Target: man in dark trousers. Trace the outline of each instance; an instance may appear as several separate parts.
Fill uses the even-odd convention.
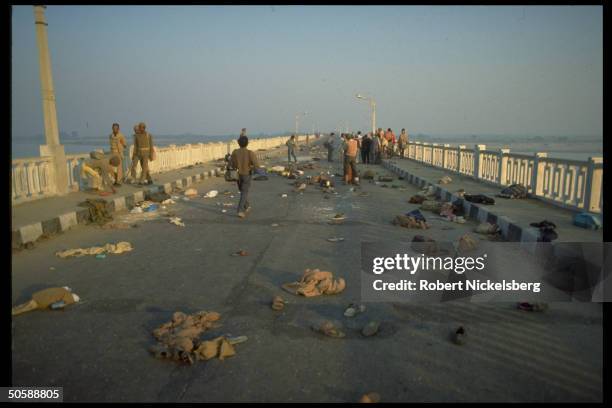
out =
[[[242,218],[246,218],[246,213],[250,211],[251,207],[248,201],[248,194],[251,182],[251,176],[253,169],[260,167],[255,153],[247,148],[248,142],[248,138],[246,134],[242,134],[238,139],[239,149],[234,150],[231,155],[231,160],[233,168],[237,169],[238,175],[238,187],[241,194],[238,206],[238,217]]]

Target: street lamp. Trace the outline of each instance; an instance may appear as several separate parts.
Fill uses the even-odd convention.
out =
[[[299,124],[299,118],[301,114],[301,116],[305,116],[309,113],[307,112],[302,112],[304,113],[299,113],[295,115],[295,131],[296,137],[298,136]]]
[[[375,134],[376,130],[376,104],[373,98],[369,97],[366,97],[358,93],[355,98],[369,101],[371,109],[371,115],[372,133]]]

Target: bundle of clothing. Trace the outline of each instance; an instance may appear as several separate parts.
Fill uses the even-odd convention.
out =
[[[507,187],[502,190],[501,193],[497,194],[498,197],[513,199],[520,199],[527,198],[527,193],[528,195],[527,189],[525,186],[518,184],[514,184]]]
[[[558,238],[558,235],[555,230],[557,225],[547,220],[543,220],[543,221],[535,223],[530,223],[530,226],[534,227],[539,229],[539,233],[538,242],[550,242]]]
[[[241,341],[221,336],[205,341],[199,339],[200,334],[210,329],[221,327],[217,322],[221,316],[216,312],[202,311],[191,315],[180,312],[174,313],[171,321],[163,324],[152,332],[158,343],[148,349],[155,357],[174,360],[190,364],[197,360],[207,360],[217,357],[221,360],[236,354],[233,345]]]
[[[410,212],[405,215],[397,215],[392,222],[394,225],[398,225],[405,228],[424,229],[428,229],[429,227],[424,216],[420,212],[419,210],[415,210]]]
[[[317,269],[306,269],[302,277],[299,281],[283,284],[282,288],[290,293],[307,297],[311,297],[323,295],[331,295],[340,293],[346,288],[346,281],[342,278],[335,279],[332,272],[324,271]]]
[[[493,198],[485,196],[486,195],[480,194],[472,195],[464,194],[464,199],[470,202],[476,203],[479,204],[491,205],[495,204],[495,200]]]
[[[103,199],[86,199],[86,201],[79,204],[79,206],[88,208],[91,222],[99,225],[103,225],[108,222],[114,220],[107,208],[107,202]]]

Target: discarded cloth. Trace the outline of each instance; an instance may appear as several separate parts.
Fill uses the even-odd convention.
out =
[[[409,203],[416,204],[422,204],[426,199],[424,196],[420,195],[416,194],[418,195],[414,195],[409,199]]]
[[[534,227],[539,229],[540,233],[538,238],[538,242],[550,242],[558,238],[558,235],[555,230],[557,225],[547,220],[542,221],[537,223],[530,223],[530,226]]]
[[[184,196],[190,197],[194,197],[198,195],[198,191],[197,190],[193,188],[189,188],[184,192]]]
[[[434,239],[421,235],[415,235],[412,240],[411,247],[415,252],[429,255],[433,255],[438,253],[438,247],[437,243]]]
[[[457,248],[460,253],[468,252],[477,248],[478,244],[478,242],[469,234],[465,234],[459,238]]]
[[[601,228],[601,221],[598,217],[594,215],[589,213],[584,212],[582,213],[576,214],[573,220],[573,224],[582,228],[596,230]]]
[[[420,221],[410,216],[404,215],[397,215],[392,222],[395,225],[400,225],[401,227],[408,228],[424,229],[428,229],[429,227],[425,221]]]
[[[61,258],[78,257],[86,255],[95,255],[108,253],[109,254],[119,254],[133,250],[133,248],[129,242],[122,241],[115,244],[107,244],[101,247],[96,246],[84,249],[82,248],[70,249],[63,251],[56,252],[56,256]]]
[[[441,210],[442,204],[442,202],[434,200],[424,200],[421,205],[419,209],[431,211],[439,214]]]
[[[86,199],[86,201],[79,204],[79,206],[88,207],[91,220],[94,223],[101,225],[113,220],[113,218],[107,208],[107,202],[103,199]]]
[[[202,341],[198,337],[207,330],[220,326],[216,323],[220,318],[220,313],[203,311],[190,315],[180,312],[174,313],[171,321],[163,324],[153,331],[153,335],[158,342],[155,346],[150,347],[149,351],[157,357],[176,360],[192,364],[196,360],[207,360],[217,357],[221,360],[236,354],[230,340],[223,335],[212,340]]]
[[[443,176],[438,182],[438,184],[448,184],[452,182],[452,178],[448,176]]]
[[[520,199],[527,198],[527,190],[525,186],[518,184],[514,184],[501,190],[503,191],[496,195],[499,197],[513,199]]]
[[[482,234],[494,234],[498,233],[500,229],[498,225],[487,222],[486,222],[479,224],[474,230],[474,232]]]
[[[369,180],[373,179],[375,175],[374,171],[370,170],[365,170],[362,175],[362,178],[365,179],[369,179]]]
[[[173,224],[181,227],[185,227],[185,225],[182,221],[181,218],[177,217],[171,217],[169,220],[169,222]]]
[[[43,310],[48,308],[52,305],[60,302],[64,305],[74,304],[80,300],[77,294],[73,293],[69,287],[54,287],[48,288],[32,293],[32,297],[29,301],[12,308],[12,316],[35,310]]]
[[[342,278],[334,279],[332,272],[324,271],[317,269],[306,269],[301,280],[296,282],[283,284],[282,288],[290,293],[307,297],[336,294],[342,292],[346,286],[346,281]]]
[[[156,193],[151,193],[147,194],[147,199],[151,201],[164,204],[166,202],[171,199],[170,195],[164,192],[154,192]]]
[[[218,191],[216,190],[212,190],[208,192],[203,196],[206,198],[213,198],[217,196],[218,195]]]
[[[418,221],[426,222],[426,220],[422,213],[417,209],[416,209],[407,213],[406,216],[412,217],[413,218]]]
[[[493,198],[485,196],[486,195],[480,194],[472,195],[464,194],[464,199],[468,200],[467,201],[479,204],[491,205],[495,204],[495,200]]]
[[[339,328],[330,321],[324,321],[319,324],[311,326],[313,330],[325,335],[329,337],[337,338],[341,338],[345,337],[345,333]]]

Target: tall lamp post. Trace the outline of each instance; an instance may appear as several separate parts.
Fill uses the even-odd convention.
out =
[[[45,17],[45,12],[46,6],[42,5],[35,5],[34,9],[36,36],[39,54],[39,61],[42,103],[43,107],[45,139],[46,144],[40,146],[40,152],[41,156],[49,156],[53,158],[55,174],[55,190],[57,194],[62,195],[68,193],[68,173],[64,148],[60,143],[54,90],[52,76],[50,55],[48,46],[47,29],[47,25]]]
[[[375,134],[376,130],[376,104],[373,98],[369,97],[366,97],[358,93],[356,96],[357,99],[365,100],[369,102],[370,103],[371,111],[371,119],[372,133]]]

